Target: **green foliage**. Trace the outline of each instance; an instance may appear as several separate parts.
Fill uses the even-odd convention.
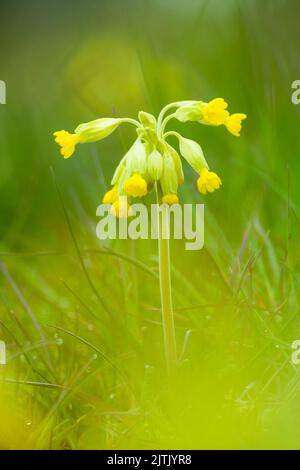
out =
[[[291,364],[291,343],[299,337],[299,199],[300,107],[290,104],[291,82],[300,76],[298,46],[299,1],[293,0],[194,1],[112,2],[91,2],[88,9],[83,1],[26,2],[26,6],[7,3],[0,21],[1,77],[7,84],[7,104],[0,107],[0,339],[7,342],[8,365],[1,367],[0,418],[7,432],[0,431],[0,447],[60,448],[299,448],[299,367]],[[196,191],[196,174],[185,165],[186,183],[179,190],[182,202],[205,202],[205,248],[198,252],[188,252],[181,241],[173,241],[171,249],[175,315],[180,358],[178,375],[173,384],[167,384],[163,357],[156,243],[150,240],[100,243],[95,236],[96,209],[120,158],[130,147],[134,131],[124,125],[115,131],[119,138],[79,147],[72,160],[62,160],[51,132],[105,116],[135,116],[140,108],[155,114],[168,102],[198,97],[207,101],[219,95],[231,103],[232,111],[241,110],[249,115],[239,140],[214,127],[203,128],[196,123],[174,123],[177,131],[200,143],[212,169],[217,168],[223,184],[220,190],[206,197]]]

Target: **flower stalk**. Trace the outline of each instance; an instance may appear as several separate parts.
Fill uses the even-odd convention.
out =
[[[168,374],[173,376],[177,363],[177,354],[173,307],[172,301],[171,278],[170,251],[169,238],[163,238],[163,227],[167,227],[167,231],[169,234],[169,215],[167,211],[159,211],[159,208],[157,212],[158,220],[158,245],[159,267],[160,288],[160,292],[162,316],[165,355]],[[158,209],[162,201],[161,200],[161,192],[156,183],[155,185],[157,207]]]

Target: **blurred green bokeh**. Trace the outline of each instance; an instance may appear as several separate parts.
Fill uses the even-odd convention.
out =
[[[300,77],[299,0],[166,0],[138,1],[131,0],[23,1],[1,2],[0,33],[0,79],[7,83],[7,105],[0,105],[0,338],[7,342],[8,364],[2,367],[0,392],[1,448],[243,448],[299,448],[299,392],[300,368],[291,363],[291,343],[299,337],[299,317],[300,107],[291,103],[291,83]],[[168,102],[189,99],[210,99],[223,96],[233,110],[249,115],[239,140],[220,128],[174,123],[176,129],[201,143],[211,167],[220,174],[224,186],[212,195],[200,196],[195,189],[196,174],[184,166],[186,181],[180,189],[181,202],[205,202],[205,248],[198,252],[186,252],[183,242],[172,242],[172,275],[180,364],[175,383],[166,384],[157,273],[157,247],[155,241],[115,241],[105,246],[95,237],[96,209],[118,162],[131,143],[134,133],[127,125],[103,142],[79,147],[74,157],[64,162],[51,133],[62,128],[71,131],[80,123],[103,116],[136,116],[140,109],[156,114]]]

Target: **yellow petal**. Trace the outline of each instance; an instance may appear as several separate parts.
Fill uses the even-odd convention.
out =
[[[203,108],[203,121],[208,124],[218,126],[224,124],[226,120],[230,113],[225,109],[229,106],[228,105],[223,98],[216,98],[207,103]]]
[[[128,203],[124,198],[119,198],[119,199],[115,201],[112,205],[111,210],[111,214],[119,218],[126,218],[132,215],[132,209]]]
[[[60,152],[63,157],[64,155],[64,158],[68,158],[74,153],[75,147],[80,141],[80,137],[76,134],[72,134],[64,130],[62,130],[54,133],[55,138],[55,142],[59,144],[61,148]]]
[[[176,194],[170,193],[169,194],[165,194],[162,199],[162,202],[170,206],[174,204],[178,204],[179,202],[178,196]]]
[[[114,186],[111,190],[107,191],[103,197],[102,201],[104,205],[105,204],[113,204],[118,198],[118,192],[116,186]]]
[[[208,192],[213,192],[221,186],[221,180],[217,174],[208,170],[207,168],[203,168],[197,181],[197,186],[200,193],[205,194]]]
[[[235,136],[240,136],[240,134],[242,126],[242,120],[246,119],[248,115],[241,113],[237,113],[230,115],[226,120],[225,125],[228,131]]]
[[[125,192],[130,196],[135,197],[141,197],[147,194],[147,184],[140,174],[136,173],[135,173],[125,182],[124,187]]]

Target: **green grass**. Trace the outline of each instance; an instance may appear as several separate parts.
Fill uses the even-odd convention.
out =
[[[12,2],[6,6],[0,29],[0,47],[8,93],[7,104],[0,107],[0,338],[7,342],[8,364],[1,369],[0,442],[0,448],[76,449],[107,448],[299,448],[299,367],[291,364],[291,343],[299,337],[299,163],[299,109],[290,102],[290,84],[299,77],[297,13],[299,9],[298,1],[228,1],[192,2],[182,2],[112,2],[80,2],[64,2],[63,14],[57,15],[58,2],[28,2],[27,11]],[[218,95],[227,99],[232,109],[248,113],[241,139],[236,139],[223,130],[192,124],[176,126],[184,135],[200,142],[211,167],[221,174],[223,189],[204,198],[195,191],[195,174],[185,166],[186,180],[179,193],[183,202],[205,202],[205,248],[198,252],[187,252],[182,241],[171,242],[173,295],[180,362],[177,377],[169,384],[166,379],[159,294],[157,247],[156,240],[99,242],[95,236],[96,208],[118,162],[134,136],[126,126],[103,142],[80,147],[74,158],[63,162],[52,139],[52,131],[63,128],[71,131],[78,123],[102,116],[135,116],[139,109],[155,113],[169,101],[194,98],[210,99]]]

